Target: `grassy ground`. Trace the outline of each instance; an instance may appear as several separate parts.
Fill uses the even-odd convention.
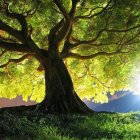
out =
[[[140,113],[118,114],[96,113],[92,115],[88,116],[76,115],[67,116],[61,115],[47,115],[36,113],[22,114],[24,113],[16,113],[16,116],[14,112],[9,113],[5,111],[0,113],[0,140],[17,140],[15,139],[22,140],[31,140],[37,140],[79,140],[108,139],[140,139]]]

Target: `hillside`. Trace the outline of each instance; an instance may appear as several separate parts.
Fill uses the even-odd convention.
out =
[[[42,139],[51,140],[80,140],[107,139],[139,139],[140,129],[140,113],[119,114],[99,113],[95,113],[92,115],[87,116],[81,115],[47,115],[33,112],[31,113],[16,113],[12,111],[11,113],[6,111],[2,112],[0,112],[0,139],[3,140],[25,139],[32,140],[44,140]]]

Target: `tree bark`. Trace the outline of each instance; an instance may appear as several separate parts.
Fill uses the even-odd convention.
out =
[[[39,107],[42,111],[44,110],[48,112],[49,113],[85,113],[94,112],[86,106],[84,102],[79,98],[74,89],[72,81],[69,73],[62,59],[57,52],[57,46],[53,46],[55,47],[49,49],[48,52],[49,50],[47,61],[47,65],[44,66],[45,74],[45,80],[46,94],[44,100],[40,103],[40,107]]]

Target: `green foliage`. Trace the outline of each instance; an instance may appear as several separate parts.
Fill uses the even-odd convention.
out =
[[[1,79],[0,86],[0,97],[10,98],[8,99],[14,98],[18,95],[22,95],[24,100],[27,101],[29,96],[30,96],[32,100],[37,100],[35,101],[39,102],[43,99],[45,90],[44,85],[44,76],[42,72],[37,71],[38,65],[39,65],[37,61],[33,59],[29,60],[25,60],[21,62],[21,63],[17,65],[13,64],[8,65],[8,67],[1,69],[0,74],[1,72],[0,81]],[[15,53],[13,54],[14,58],[17,58],[17,56]]]
[[[5,139],[22,139],[26,138],[31,139],[38,139],[43,140],[41,139],[60,140],[77,140],[98,139],[139,139],[140,127],[140,113],[117,114],[100,113],[96,113],[92,116],[85,116],[73,115],[69,116],[61,115],[60,116],[54,115],[46,115],[34,113],[32,114],[25,114],[19,113],[15,115],[15,113],[10,113],[6,111],[2,113],[0,113],[0,131],[1,135],[0,138]]]

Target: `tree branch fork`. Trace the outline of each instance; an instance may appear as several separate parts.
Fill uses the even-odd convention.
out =
[[[99,56],[108,56],[117,54],[122,53],[129,53],[129,51],[125,52],[121,50],[117,50],[113,52],[102,52],[100,51],[91,55],[87,56],[83,56],[79,54],[70,51],[82,45],[91,45],[100,47],[101,46],[105,45],[109,45],[111,44],[97,43],[99,38],[101,37],[104,32],[113,33],[125,33],[134,30],[139,30],[140,26],[140,24],[132,27],[120,30],[113,29],[109,29],[107,28],[109,24],[109,20],[111,17],[111,15],[109,15],[105,22],[105,27],[98,32],[96,37],[90,40],[87,40],[81,41],[77,39],[73,40],[74,43],[71,43],[72,38],[73,28],[75,21],[76,18],[92,18],[101,14],[106,10],[114,7],[114,5],[110,6],[112,2],[112,0],[110,0],[107,4],[100,12],[93,15],[91,15],[92,13],[96,8],[95,8],[90,11],[90,15],[82,17],[80,16],[75,16],[77,5],[79,1],[80,0],[72,0],[72,6],[70,12],[67,12],[66,8],[63,5],[62,1],[60,0],[52,0],[62,14],[63,15],[63,19],[56,25],[51,29],[48,37],[49,39],[50,44],[56,44],[58,48],[60,43],[60,42],[64,41],[64,44],[63,49],[60,53],[61,58],[68,58],[70,57],[80,59],[92,59]],[[44,50],[39,48],[33,40],[32,41],[31,34],[33,32],[29,32],[28,24],[27,23],[26,18],[29,14],[29,11],[25,14],[14,13],[9,10],[9,6],[6,0],[3,0],[5,6],[2,8],[5,10],[5,14],[12,19],[16,19],[20,23],[21,27],[20,31],[13,28],[6,23],[4,22],[0,19],[0,30],[4,31],[14,37],[18,40],[18,42],[14,40],[12,41],[8,39],[1,36],[0,37],[0,47],[4,49],[6,51],[14,51],[21,52],[29,54],[24,56],[19,60],[27,59],[24,57],[28,57],[28,55],[36,57],[39,61],[45,65],[47,57],[47,54],[46,56],[42,55],[42,52],[48,54],[48,50]],[[130,41],[131,42],[137,38],[139,34],[137,34],[137,36],[125,41],[122,46],[129,45]],[[17,62],[14,60],[9,60],[8,64],[12,62]],[[51,46],[48,47],[51,49]],[[115,43],[113,42],[111,43],[113,44]],[[116,43],[114,44],[119,44],[117,43],[119,42]],[[0,58],[2,55],[1,53]]]

